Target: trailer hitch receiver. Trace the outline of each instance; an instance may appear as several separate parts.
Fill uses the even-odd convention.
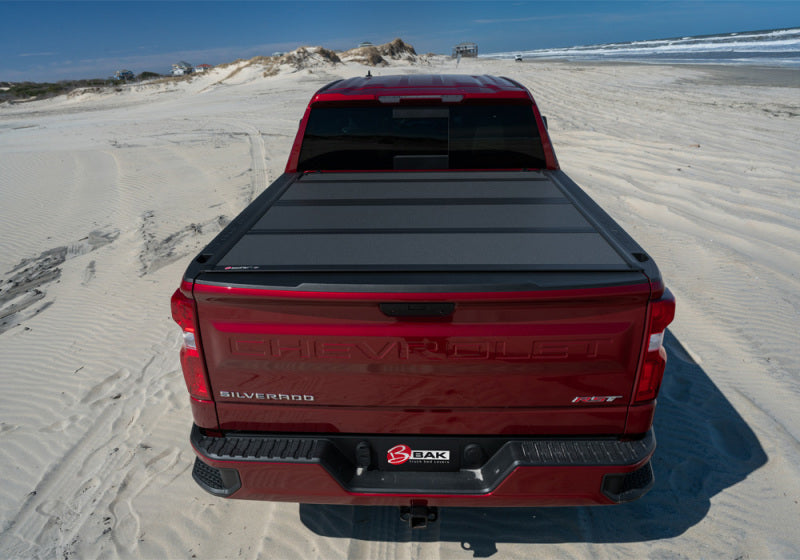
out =
[[[439,516],[438,507],[429,507],[425,505],[416,505],[412,504],[411,506],[401,506],[400,511],[401,520],[408,523],[411,529],[426,529],[429,523],[437,522]]]

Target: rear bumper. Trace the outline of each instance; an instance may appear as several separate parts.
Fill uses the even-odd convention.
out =
[[[480,442],[484,449],[494,447],[488,458],[480,458],[473,468],[462,468],[448,472],[415,470],[394,471],[386,465],[380,466],[380,445],[364,449],[362,437],[331,434],[286,437],[282,434],[241,434],[218,437],[206,436],[194,425],[190,439],[197,455],[193,477],[202,488],[217,496],[247,499],[327,504],[374,505],[407,505],[421,502],[429,506],[512,507],[611,504],[632,501],[644,495],[654,485],[650,459],[655,449],[655,438],[651,429],[642,439],[630,441],[594,438],[580,439],[515,439],[502,442]],[[461,438],[456,447],[463,451],[468,438]]]

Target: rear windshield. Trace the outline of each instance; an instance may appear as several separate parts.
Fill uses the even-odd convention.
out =
[[[461,105],[426,107],[416,106],[355,106],[318,107],[312,108],[305,132],[298,165],[298,171],[321,170],[461,169],[546,168],[541,141],[530,104],[521,105]]]

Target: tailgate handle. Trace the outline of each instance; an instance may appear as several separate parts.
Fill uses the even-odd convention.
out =
[[[381,303],[380,308],[381,312],[390,317],[446,317],[452,315],[455,309],[455,303],[448,303],[434,302],[430,303],[418,302],[410,303]]]

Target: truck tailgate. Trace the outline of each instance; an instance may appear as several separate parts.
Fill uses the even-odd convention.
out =
[[[222,287],[199,283],[194,286],[203,350],[222,429],[364,433],[508,433],[617,434],[623,431],[641,347],[650,286],[646,283],[611,288],[525,292],[400,294],[300,292]]]

